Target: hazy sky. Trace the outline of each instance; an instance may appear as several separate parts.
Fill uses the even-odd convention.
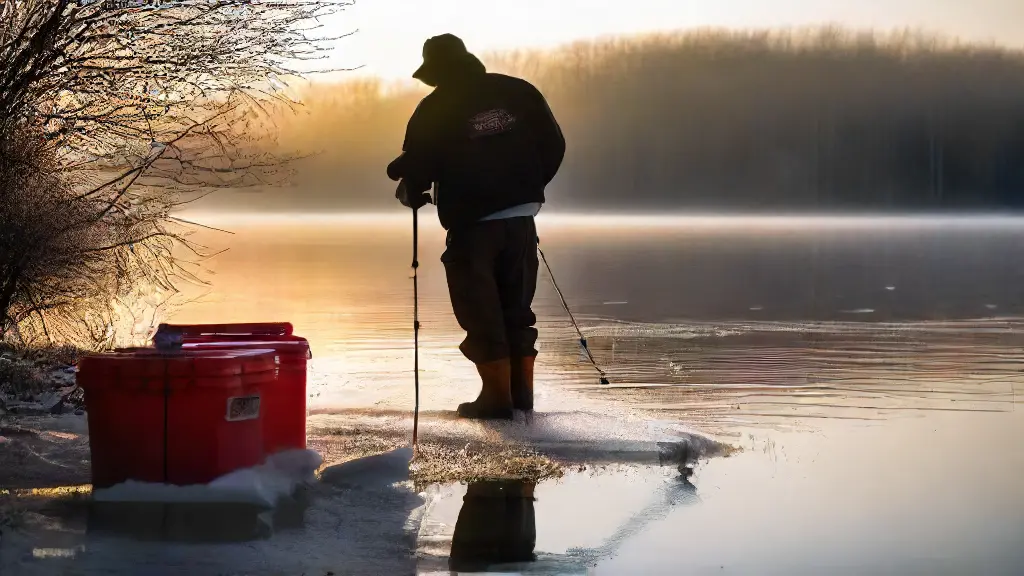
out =
[[[812,25],[831,22],[858,28],[881,28],[918,27],[980,41],[991,41],[1024,47],[1024,0],[356,0],[356,5],[327,25],[334,34],[358,29],[358,34],[339,42],[333,64],[346,67],[365,66],[359,73],[374,74],[390,79],[408,78],[418,63],[424,38],[448,31],[461,36],[472,51],[556,45],[578,39],[600,36],[705,26],[748,28]]]

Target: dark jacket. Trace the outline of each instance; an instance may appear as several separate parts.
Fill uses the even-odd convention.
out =
[[[565,142],[559,126],[542,94],[530,83],[522,79],[481,71],[466,72],[454,81],[441,84],[419,104],[408,124],[402,155],[388,166],[388,175],[393,179],[404,179],[411,193],[427,190],[436,182],[436,204],[441,224],[446,230],[464,226],[497,211],[524,203],[545,201],[545,187],[555,176],[564,158]]]

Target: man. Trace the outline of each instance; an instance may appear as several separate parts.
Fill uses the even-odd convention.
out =
[[[423,46],[423,64],[412,76],[435,89],[418,106],[408,124],[402,155],[387,166],[390,179],[400,181],[396,195],[404,205],[416,209],[432,201],[428,192],[433,185],[440,223],[448,232],[443,260],[455,317],[467,334],[459,350],[476,365],[483,385],[477,400],[459,405],[460,417],[486,419],[512,419],[513,410],[533,410],[533,375],[537,341],[536,318],[531,309],[538,275],[537,237],[534,219],[545,199],[545,188],[556,175],[565,154],[565,139],[542,94],[526,80],[488,72],[458,37],[446,34],[428,39]]]

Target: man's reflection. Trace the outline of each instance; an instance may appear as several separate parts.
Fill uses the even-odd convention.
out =
[[[494,564],[530,562],[535,560],[536,531],[534,501],[535,482],[523,481],[480,481],[469,485],[454,531],[448,568],[454,571],[481,571]]]

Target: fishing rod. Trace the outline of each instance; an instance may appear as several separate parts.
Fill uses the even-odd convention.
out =
[[[413,258],[412,262],[413,278],[414,306],[414,369],[415,397],[413,431],[413,435],[412,442],[415,449],[418,445],[418,420],[420,400],[419,366],[418,357],[418,337],[420,326],[418,316],[418,208],[413,208]]]
[[[538,236],[537,241],[537,250],[541,260],[544,264],[553,287],[579,338],[580,345],[586,356],[600,376],[600,384],[605,385],[610,384],[605,371],[598,365],[588,345],[587,339],[583,334],[560,289],[558,286],[549,264],[540,246],[540,240]]]

